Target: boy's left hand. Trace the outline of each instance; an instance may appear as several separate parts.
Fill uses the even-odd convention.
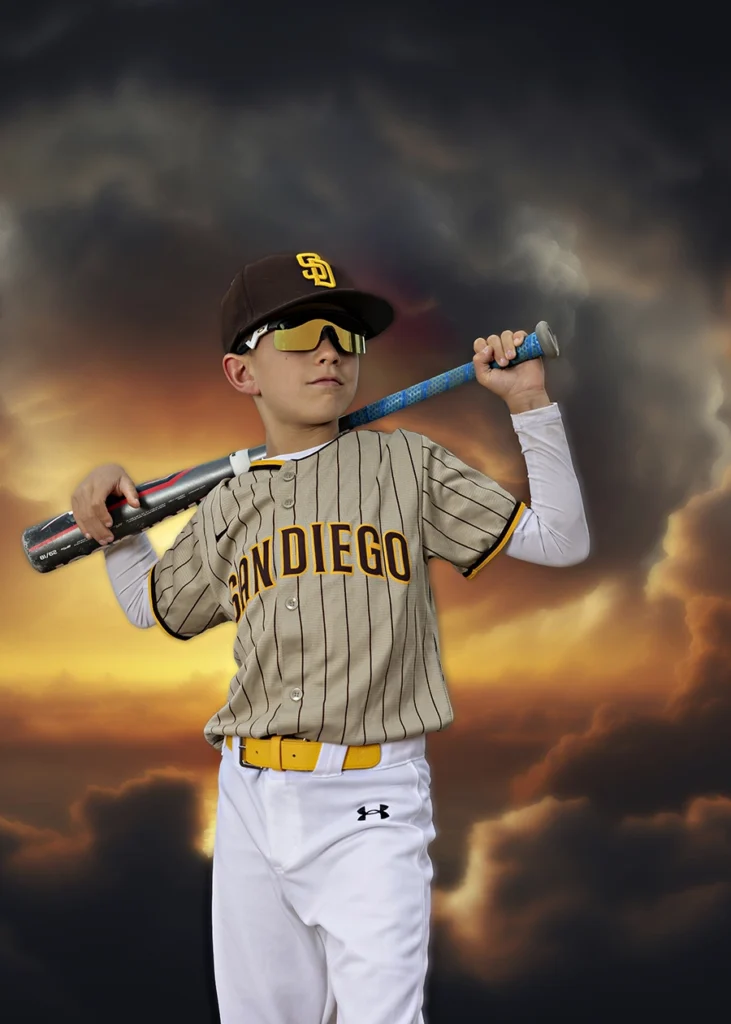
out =
[[[504,331],[499,335],[477,338],[473,346],[475,354],[473,358],[477,380],[484,387],[502,398],[513,412],[550,404],[545,388],[545,376],[542,358],[529,359],[510,368],[506,365],[514,356],[528,332],[522,331]],[[489,364],[494,360],[501,364],[501,369],[490,369]]]

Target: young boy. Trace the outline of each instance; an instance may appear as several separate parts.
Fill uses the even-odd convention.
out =
[[[234,280],[222,304],[224,374],[236,390],[253,398],[264,426],[267,456],[208,494],[170,548],[159,559],[144,534],[112,544],[105,498],[113,492],[139,504],[133,481],[118,464],[96,468],[76,490],[71,503],[80,529],[102,543],[113,588],[130,621],[143,628],[158,622],[168,634],[185,641],[224,621],[237,622],[234,655],[237,667],[226,702],[207,722],[205,738],[222,753],[214,858],[213,919],[215,974],[222,1024],[329,1024],[337,1010],[337,1024],[416,1024],[421,1021],[427,962],[432,871],[428,848],[434,837],[425,734],[448,727],[454,717],[442,671],[428,562],[445,558],[469,580],[499,552],[548,565],[572,565],[588,557],[589,541],[583,506],[558,408],[547,396],[541,359],[491,371],[492,359],[506,367],[526,333],[506,331],[473,342],[477,381],[506,402],[526,460],[532,508],[428,438],[410,431],[350,430],[339,434],[338,423],[357,391],[360,355],[395,318],[389,302],[358,290],[345,273],[312,252],[272,256],[247,266]]]

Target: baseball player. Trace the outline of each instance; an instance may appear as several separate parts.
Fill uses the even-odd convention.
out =
[[[216,984],[222,1024],[419,1024],[427,969],[432,866],[427,848],[435,837],[425,736],[448,727],[454,717],[442,668],[429,562],[444,558],[469,581],[500,553],[546,565],[574,565],[589,556],[588,528],[559,409],[546,393],[541,359],[506,367],[526,333],[506,331],[473,342],[478,383],[506,401],[526,461],[532,507],[425,435],[403,429],[339,431],[338,423],[356,394],[360,358],[395,317],[388,301],[358,289],[345,272],[313,252],[270,256],[243,268],[232,283],[222,305],[223,370],[232,387],[253,400],[263,422],[267,454],[246,472],[220,483],[205,497],[168,550],[158,557],[145,534],[113,542],[105,499],[112,492],[139,504],[133,480],[118,464],[98,467],[77,488],[71,502],[79,528],[104,545],[106,565],[115,594],[131,622],[143,628],[157,623],[168,636],[185,642],[223,622],[235,622],[235,670],[226,699],[205,725],[206,740],[221,753],[213,875],[213,934]]]

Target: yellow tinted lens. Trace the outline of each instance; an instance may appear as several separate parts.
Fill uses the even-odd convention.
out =
[[[277,349],[284,351],[310,351],[318,347],[324,327],[330,328],[334,333],[340,346],[349,353],[361,354],[365,353],[365,339],[364,335],[354,333],[346,330],[326,320],[310,320],[300,325],[274,330],[274,344]]]
[[[309,321],[299,325],[282,329],[276,329],[274,335],[274,343],[276,348],[283,351],[305,351],[315,349],[319,343],[323,321]]]

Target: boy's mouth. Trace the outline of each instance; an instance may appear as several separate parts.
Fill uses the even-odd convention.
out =
[[[338,377],[322,376],[308,383],[312,385],[327,387],[337,387],[341,386],[343,382]]]

